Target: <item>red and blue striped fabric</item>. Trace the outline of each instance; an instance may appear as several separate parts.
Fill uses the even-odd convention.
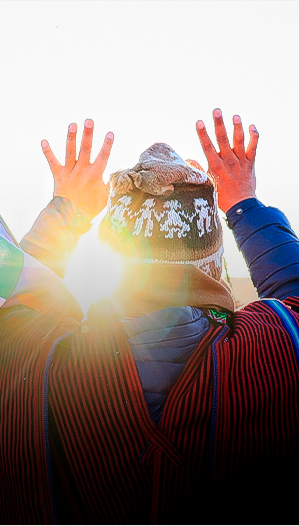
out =
[[[231,326],[213,326],[190,358],[167,399],[160,425],[156,426],[150,419],[132,353],[121,326],[106,310],[96,313],[80,326],[62,317],[41,316],[33,311],[11,311],[6,319],[0,316],[1,343],[0,364],[1,381],[0,514],[2,522],[17,524],[35,523],[46,524],[54,522],[53,506],[54,500],[58,523],[63,524],[213,524],[292,523],[291,515],[297,507],[294,475],[298,475],[299,439],[298,371],[295,346],[284,319],[265,301],[256,301],[233,315]],[[292,307],[293,326],[299,328],[299,298],[289,298],[285,303]]]

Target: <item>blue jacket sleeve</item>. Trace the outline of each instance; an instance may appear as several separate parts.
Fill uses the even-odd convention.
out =
[[[249,269],[252,281],[257,290],[258,294],[261,298],[271,297],[283,300],[289,296],[299,296],[299,240],[290,225],[285,215],[278,209],[265,206],[255,198],[251,198],[242,201],[233,206],[227,213],[227,225],[232,229],[238,248],[242,253]]]

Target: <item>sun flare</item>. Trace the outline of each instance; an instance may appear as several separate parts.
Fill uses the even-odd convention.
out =
[[[117,254],[105,244],[99,242],[98,238],[94,235],[93,228],[90,232],[81,238],[76,249],[72,255],[69,262],[64,280],[65,283],[80,305],[86,317],[86,315],[91,305],[101,299],[106,297],[110,297],[119,284],[122,276],[123,268],[123,261],[121,256]]]

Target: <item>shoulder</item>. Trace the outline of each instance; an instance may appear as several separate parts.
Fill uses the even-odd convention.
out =
[[[235,312],[232,318],[231,330],[227,341],[232,345],[236,345],[244,350],[246,349],[259,351],[262,348],[273,352],[274,348],[278,353],[279,351],[285,349],[294,353],[294,342],[291,336],[291,325],[293,325],[293,330],[299,334],[299,298],[288,298],[282,302],[279,300],[272,301],[266,300],[258,300],[248,304],[241,309]]]
[[[2,349],[8,345],[15,345],[17,341],[21,341],[29,347],[35,342],[48,340],[51,334],[53,334],[52,340],[55,334],[62,334],[65,332],[74,330],[78,327],[79,322],[72,318],[62,315],[59,311],[55,311],[40,313],[35,306],[30,307],[16,304],[6,308],[0,308],[0,327],[1,337],[0,346]]]
[[[248,324],[257,322],[262,323],[274,323],[281,319],[281,314],[278,312],[291,312],[294,317],[294,319],[299,321],[299,297],[289,297],[283,300],[273,299],[275,298],[266,298],[257,300],[250,303],[235,312],[233,317],[234,323],[243,322],[247,322]]]

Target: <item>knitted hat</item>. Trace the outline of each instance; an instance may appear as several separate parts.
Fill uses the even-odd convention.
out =
[[[99,226],[99,238],[109,244],[116,252],[132,257],[139,263],[155,262],[166,263],[192,264],[219,281],[222,269],[222,229],[218,214],[216,195],[212,181],[195,161],[184,162],[171,147],[163,143],[156,143],[141,154],[139,161],[133,168],[116,172],[110,176],[111,188],[106,215]]]

